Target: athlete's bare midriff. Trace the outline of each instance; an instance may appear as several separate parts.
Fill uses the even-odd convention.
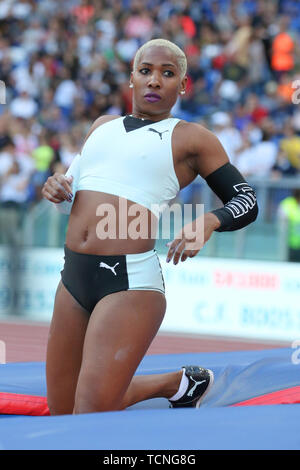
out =
[[[110,255],[137,253],[145,252],[154,248],[156,240],[157,220],[156,216],[144,207],[132,202],[114,195],[93,191],[77,191],[76,197],[70,218],[66,238],[66,246],[72,250],[83,253]],[[131,212],[136,215],[130,215],[130,207],[135,210]],[[138,239],[139,232],[142,233]]]

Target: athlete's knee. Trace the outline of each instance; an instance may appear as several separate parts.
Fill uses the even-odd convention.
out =
[[[53,416],[63,415],[72,414],[73,410],[73,408],[71,404],[65,404],[56,400],[51,400],[48,395],[47,398],[47,404],[49,411],[50,415]]]
[[[120,400],[113,400],[107,397],[101,396],[92,395],[91,393],[81,393],[76,397],[73,412],[75,414],[93,413],[98,412],[110,411],[114,411],[122,409]]]
[[[89,377],[81,378],[78,384],[75,396],[75,401],[73,413],[75,414],[99,412],[104,411],[113,411],[121,409],[122,397],[117,396],[113,390],[109,389],[103,384],[99,383],[99,377],[94,377],[91,374]]]

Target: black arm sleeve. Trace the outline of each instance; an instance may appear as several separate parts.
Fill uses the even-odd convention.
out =
[[[221,221],[221,226],[217,230],[218,232],[229,231],[234,231],[244,227],[256,220],[258,212],[258,208],[255,191],[245,180],[237,168],[230,163],[227,163],[206,177],[206,182],[215,194],[220,198],[225,207],[211,211]]]

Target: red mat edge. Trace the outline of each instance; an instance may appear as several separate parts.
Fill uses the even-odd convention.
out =
[[[47,404],[47,397],[10,393],[0,392],[0,414],[15,415],[47,416],[51,415]]]
[[[11,393],[0,392],[0,414],[15,415],[42,416],[50,416],[49,410],[46,397]],[[231,407],[246,406],[268,405],[289,404],[296,404],[300,403],[300,386],[295,386],[255,397],[247,400],[230,405]]]
[[[273,392],[258,396],[232,405],[230,406],[248,406],[265,405],[288,404],[295,404],[300,403],[300,386],[296,386],[294,387],[288,388]]]

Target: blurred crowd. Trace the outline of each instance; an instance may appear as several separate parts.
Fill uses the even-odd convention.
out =
[[[300,175],[300,6],[298,0],[93,0],[2,0],[0,4],[0,78],[2,82],[0,112],[0,202],[2,207],[33,204],[41,199],[41,188],[47,177],[56,171],[64,172],[80,149],[84,138],[92,122],[102,114],[129,114],[131,110],[131,91],[128,85],[134,55],[140,45],[151,38],[162,37],[173,41],[185,51],[188,59],[188,84],[186,96],[179,97],[172,111],[173,116],[200,123],[211,129],[219,137],[231,160],[247,178],[280,178]]]

